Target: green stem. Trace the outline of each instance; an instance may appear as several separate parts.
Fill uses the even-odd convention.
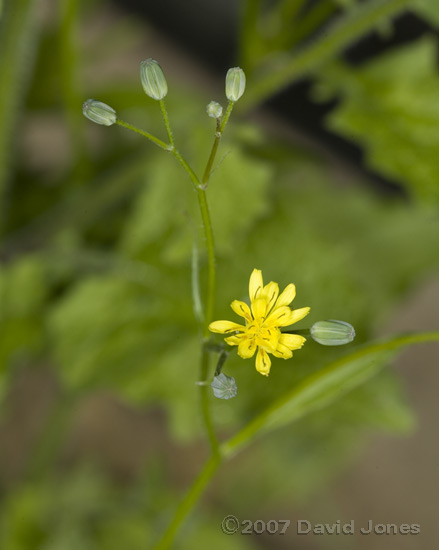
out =
[[[121,120],[122,119],[117,119],[116,124],[120,126],[135,132],[136,133],[145,137],[154,143],[161,148],[169,152],[172,150],[170,145],[161,140],[157,138],[151,134],[140,129],[128,123]]]
[[[172,146],[175,146],[175,142],[172,130],[171,129],[167,112],[165,105],[163,100],[159,100],[159,103],[162,114],[165,124],[169,141]]]
[[[197,196],[204,230],[206,247],[208,258],[208,272],[207,291],[205,311],[205,324],[202,337],[207,338],[209,334],[208,326],[212,320],[215,300],[216,274],[216,266],[214,240],[213,232],[205,189],[198,187],[197,190]]]
[[[194,243],[192,249],[191,275],[192,289],[193,308],[195,315],[200,327],[202,332],[204,325],[204,319],[202,303],[200,290],[199,273],[199,257],[198,248],[194,237]]]
[[[337,19],[327,31],[316,38],[299,53],[283,64],[280,68],[275,66],[257,81],[253,82],[243,99],[242,106],[249,110],[273,94],[278,92],[294,81],[313,71],[320,65],[332,58],[355,40],[374,28],[381,20],[395,15],[409,4],[409,0],[369,0],[352,9],[345,15]]]
[[[188,175],[197,191],[201,184],[201,183],[198,177],[190,166],[175,147],[171,150],[171,151],[173,155],[181,165]]]
[[[217,438],[215,432],[211,416],[209,401],[210,395],[210,387],[206,385],[200,385],[202,414],[208,437],[211,449],[212,456],[219,456],[220,453],[219,448],[219,443]],[[209,357],[210,357],[208,349],[203,341],[201,353],[200,374],[200,381],[203,382],[207,379],[209,367]]]
[[[217,455],[209,458],[205,465],[186,495],[177,508],[175,515],[161,539],[155,547],[155,550],[166,550],[170,549],[176,534],[178,530],[192,509],[198,501],[205,488],[216,472],[221,462],[221,457]]]
[[[188,163],[175,147],[174,140],[167,113],[163,101],[160,101],[160,105],[170,141],[172,146],[172,154],[181,165],[188,175],[192,182],[196,191],[202,222],[208,259],[208,270],[207,293],[203,328],[202,335],[203,339],[201,352],[200,367],[200,381],[204,382],[208,376],[209,358],[209,353],[204,343],[209,334],[208,326],[212,319],[214,306],[216,278],[215,253],[213,230],[207,200],[205,188],[218,144],[214,145],[206,167],[205,174],[207,174],[207,179],[200,180]],[[215,433],[210,411],[209,400],[208,386],[204,385],[200,385],[202,414],[213,457],[219,455],[219,444]],[[197,278],[192,280],[197,283]]]
[[[229,101],[227,109],[225,114],[222,120],[221,125],[219,130],[220,134],[222,134],[228,121],[231,114],[232,110],[234,106],[234,102],[233,101]]]

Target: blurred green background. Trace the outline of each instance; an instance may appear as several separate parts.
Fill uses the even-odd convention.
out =
[[[108,1],[5,0],[0,30],[0,548],[7,550],[99,550],[152,548],[207,455],[197,393],[199,343],[191,296],[191,249],[199,230],[195,198],[188,179],[172,158],[141,138],[118,127],[98,127],[82,117],[81,102],[90,97],[112,105],[120,117],[164,139],[165,134],[158,106],[143,93],[138,75],[140,61],[151,56],[161,62],[170,88],[167,105],[178,146],[200,172],[209,154],[214,128],[204,109],[211,99],[224,103],[223,74],[173,40],[171,32]],[[246,93],[229,122],[208,192],[218,254],[217,318],[231,319],[230,301],[246,297],[249,274],[257,266],[268,280],[297,285],[296,307],[311,306],[311,315],[298,328],[326,318],[344,319],[356,327],[357,339],[350,347],[401,331],[434,329],[439,322],[439,238],[438,201],[439,89],[435,27],[439,22],[437,1],[285,2],[238,2],[233,64],[241,64],[249,77]],[[438,476],[436,429],[437,346],[417,348],[332,405],[264,438],[222,468],[202,501],[185,524],[175,544],[175,549],[304,549],[432,549],[439,540],[433,490]],[[232,352],[224,370],[238,381],[238,398],[211,403],[219,434],[227,437],[285,391],[348,350],[323,348],[310,340],[289,362],[274,359],[268,380]],[[338,153],[276,110],[264,108],[262,102],[305,75],[310,77],[310,105],[331,102],[324,130],[362,148],[363,166]],[[384,40],[392,40],[393,17],[408,7],[427,25],[420,36],[391,46],[355,67],[344,59],[345,36],[355,41],[371,31]],[[342,521],[421,524],[420,536],[295,536],[297,518],[319,523]],[[249,520],[291,519],[286,536],[225,536],[219,525],[226,514]],[[286,70],[290,57],[296,72]]]

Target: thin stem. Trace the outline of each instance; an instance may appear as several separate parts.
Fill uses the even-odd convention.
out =
[[[198,189],[201,184],[201,183],[198,177],[190,166],[175,147],[171,150],[171,151],[173,155],[182,166],[190,178],[195,188]]]
[[[207,293],[204,319],[202,335],[203,339],[201,352],[200,367],[200,380],[205,381],[208,375],[209,358],[209,354],[208,350],[204,344],[204,340],[208,337],[209,332],[208,327],[212,319],[214,305],[216,280],[215,257],[214,239],[212,226],[204,184],[198,177],[192,168],[176,148],[166,109],[163,101],[160,101],[160,106],[167,130],[169,139],[172,147],[171,151],[173,155],[187,173],[196,189],[204,233],[208,259],[208,270]],[[213,456],[219,455],[219,443],[216,436],[210,412],[208,386],[200,385],[202,415]],[[207,175],[206,183],[213,163],[217,147],[216,139],[204,173]]]
[[[198,187],[197,190],[197,196],[204,230],[205,240],[208,258],[208,271],[207,292],[205,310],[205,324],[203,332],[203,337],[206,338],[209,334],[208,326],[212,320],[215,300],[216,274],[216,265],[214,239],[212,226],[205,189]]]
[[[219,130],[220,134],[222,134],[227,123],[231,114],[232,110],[234,106],[234,102],[233,101],[229,101],[227,109],[223,119]]]
[[[205,488],[216,472],[221,462],[221,458],[218,454],[209,458],[205,465],[186,495],[179,505],[172,521],[169,525],[163,536],[156,546],[156,550],[166,550],[170,549],[173,541],[178,530],[199,499]]]
[[[212,456],[217,456],[220,454],[219,449],[219,443],[215,433],[210,411],[209,400],[209,386],[205,385],[200,385],[202,414],[208,437],[211,449]],[[209,352],[203,341],[201,353],[200,374],[200,381],[205,381],[208,375],[209,363]]]
[[[159,100],[159,103],[162,114],[165,124],[169,141],[172,146],[175,146],[175,142],[172,130],[171,129],[167,112],[165,105],[163,100]]]
[[[217,119],[217,123],[215,137],[214,141],[208,161],[206,165],[202,180],[202,184],[205,189],[206,187],[212,170],[213,164],[218,148],[221,137],[221,129],[220,131],[221,125],[219,119]]]
[[[228,358],[229,354],[229,352],[225,350],[222,350],[219,356],[217,364],[215,371],[215,376],[218,376],[221,372],[224,365]]]
[[[235,102],[229,101],[227,109],[225,114],[222,120],[217,119],[216,127],[215,138],[211,151],[203,176],[202,180],[202,184],[203,188],[206,188],[210,177],[214,161],[222,135],[222,134],[227,123],[233,108]]]
[[[198,247],[194,238],[194,243],[192,249],[191,276],[192,274],[192,289],[193,309],[197,320],[202,330],[204,326],[204,319],[202,303],[201,298],[200,288],[199,273],[199,258]]]
[[[172,151],[172,146],[157,138],[151,134],[140,129],[120,119],[116,119],[116,124],[120,126],[135,132],[136,133],[145,137],[154,143],[161,148],[169,152]]]
[[[299,329],[293,330],[295,329],[289,330],[282,330],[282,333],[287,334],[310,335],[310,330],[309,328],[307,329]]]

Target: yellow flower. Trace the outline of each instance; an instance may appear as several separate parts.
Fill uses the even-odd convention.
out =
[[[251,307],[241,301],[236,300],[232,302],[231,307],[234,312],[245,319],[245,326],[231,321],[213,321],[209,326],[210,331],[223,334],[232,333],[234,334],[224,339],[228,344],[238,346],[238,354],[244,359],[253,357],[257,348],[256,368],[261,374],[268,376],[271,366],[270,353],[277,357],[287,359],[292,357],[292,351],[302,347],[306,339],[299,335],[281,333],[280,328],[289,326],[303,319],[310,311],[309,307],[293,310],[288,307],[295,297],[296,292],[294,284],[289,284],[279,296],[279,284],[272,282],[264,286],[261,270],[254,269],[250,277],[249,292]]]

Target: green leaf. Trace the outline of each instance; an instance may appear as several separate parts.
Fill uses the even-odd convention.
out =
[[[338,18],[326,29],[324,33],[320,33],[296,54],[291,56],[282,54],[279,58],[272,61],[265,71],[260,71],[259,79],[248,83],[248,92],[244,95],[240,105],[248,109],[253,107],[293,82],[320,68],[324,63],[333,59],[353,42],[383,22],[396,15],[408,5],[410,0],[370,0],[366,2],[359,2],[344,15]]]
[[[420,15],[425,19],[427,23],[439,26],[439,0],[414,0],[413,4],[411,9]]]
[[[234,436],[222,445],[222,451],[226,456],[234,454],[257,437],[274,429],[279,428],[326,406],[376,374],[398,351],[407,346],[419,343],[439,341],[439,332],[433,332],[399,337],[386,342],[367,346],[334,362],[312,375],[281,397]]]
[[[317,93],[323,91],[326,96],[334,94],[342,98],[341,104],[329,115],[327,122],[330,129],[359,143],[364,150],[365,157],[371,168],[389,178],[405,185],[414,196],[421,199],[439,199],[439,158],[437,154],[439,146],[439,83],[437,76],[437,40],[428,36],[414,44],[398,49],[380,57],[358,70],[353,70],[341,65],[333,66],[323,72]]]

